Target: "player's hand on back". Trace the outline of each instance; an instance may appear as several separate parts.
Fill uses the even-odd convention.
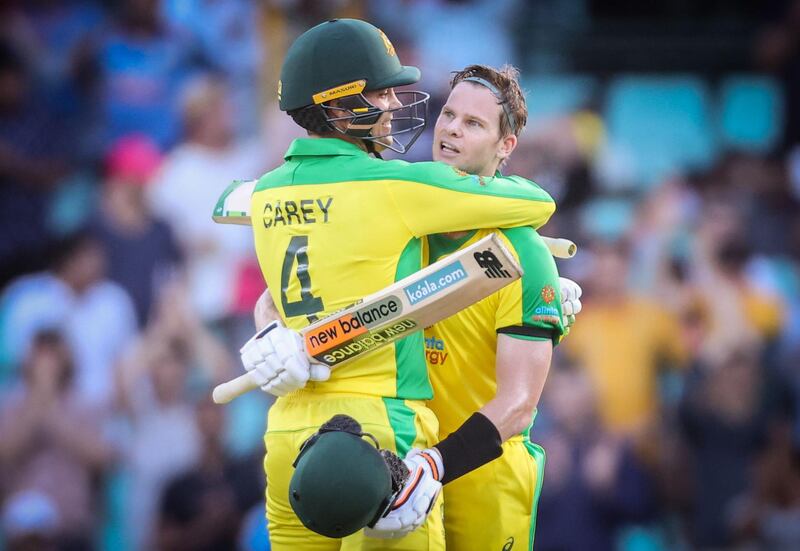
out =
[[[370,537],[379,538],[397,538],[402,537],[423,525],[434,506],[442,488],[441,481],[444,474],[441,456],[435,448],[424,449],[412,448],[403,461],[409,471],[408,477],[387,511],[372,527],[365,528],[365,534]]]
[[[576,282],[567,278],[559,277],[562,310],[565,333],[571,328],[575,321],[575,317],[582,309],[580,298],[582,294],[582,289]]]
[[[277,396],[282,396],[304,387],[309,380],[324,381],[330,377],[330,368],[323,364],[311,363],[306,353],[304,343],[300,334],[283,326],[281,322],[277,320],[269,324],[248,341],[240,350],[241,361],[245,369],[264,392]]]

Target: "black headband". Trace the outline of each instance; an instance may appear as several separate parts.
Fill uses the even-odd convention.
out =
[[[514,122],[514,119],[506,101],[498,88],[485,79],[477,76],[471,76],[463,79],[463,81],[468,81],[477,83],[485,87],[490,90],[499,102],[505,114],[512,133],[516,134],[516,126]]]

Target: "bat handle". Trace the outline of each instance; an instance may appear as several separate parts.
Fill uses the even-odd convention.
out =
[[[233,379],[220,384],[215,387],[212,393],[213,401],[217,404],[225,404],[245,393],[251,390],[258,388],[258,384],[253,380],[249,373],[245,373]]]
[[[542,236],[543,240],[553,256],[559,258],[570,258],[574,256],[577,251],[577,245],[570,240],[562,238],[551,238]]]

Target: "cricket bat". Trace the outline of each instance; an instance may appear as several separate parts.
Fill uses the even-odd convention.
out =
[[[365,297],[357,303],[313,323],[300,331],[309,358],[335,368],[442,320],[475,303],[520,278],[523,272],[513,256],[504,246],[496,234],[492,233],[474,243],[379,291]],[[236,378],[216,386],[212,395],[216,403],[223,404],[258,386],[251,378],[248,372]]]
[[[238,180],[229,185],[216,203],[213,214],[213,220],[218,223],[225,224],[250,225],[250,199],[258,180],[252,180],[246,181]],[[554,257],[567,259],[573,257],[577,251],[577,246],[573,241],[562,238],[553,238],[540,236]]]

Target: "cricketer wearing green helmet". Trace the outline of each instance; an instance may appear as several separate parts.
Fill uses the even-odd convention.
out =
[[[406,152],[425,128],[428,94],[418,91],[393,91],[399,105],[383,108],[369,101],[363,93],[417,83],[421,73],[417,67],[401,65],[394,48],[385,33],[365,21],[350,19],[337,19],[320,24],[300,36],[289,49],[282,68],[278,91],[280,109],[289,113],[300,126],[313,133],[322,134],[337,132],[363,140],[377,151],[385,147],[401,153]],[[376,129],[376,123],[382,116],[392,123]],[[329,103],[337,99],[335,107]]]
[[[417,163],[373,158],[383,147],[405,152],[424,128],[427,93],[394,91],[394,87],[416,82],[420,71],[402,65],[387,36],[367,22],[341,19],[320,24],[300,36],[289,49],[281,74],[280,105],[310,136],[292,141],[283,164],[259,178],[251,195],[249,212],[259,264],[278,316],[287,327],[273,326],[242,347],[242,363],[263,391],[279,396],[269,411],[266,435],[267,515],[272,550],[389,550],[428,551],[444,549],[442,483],[456,478],[501,455],[500,435],[489,420],[478,415],[438,444],[438,421],[426,403],[433,395],[425,361],[424,339],[420,331],[355,360],[340,369],[312,370],[303,348],[294,354],[282,339],[297,343],[297,331],[421,269],[424,261],[423,236],[475,228],[541,227],[556,209],[551,197],[533,182],[517,177],[476,177],[439,162]],[[336,413],[354,417],[385,448],[397,454],[411,473],[384,509],[382,493],[357,490],[362,481],[357,467],[326,444],[334,439],[325,431],[292,468],[298,450]],[[329,498],[361,498],[366,503],[331,505]],[[277,359],[280,369],[265,372],[267,358]]]

